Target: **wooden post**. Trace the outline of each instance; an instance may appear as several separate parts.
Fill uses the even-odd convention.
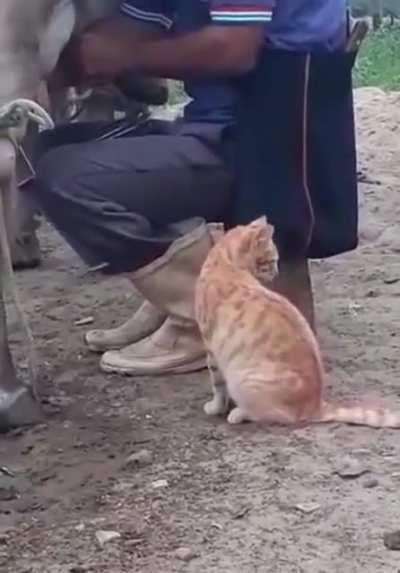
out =
[[[383,0],[371,0],[371,10],[373,26],[373,30],[376,31],[381,27],[383,18]]]

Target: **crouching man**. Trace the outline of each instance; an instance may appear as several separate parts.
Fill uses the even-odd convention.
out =
[[[280,139],[277,121],[287,113],[286,104],[295,107],[290,116],[297,123],[305,114],[304,93],[297,89],[308,77],[304,66],[293,72],[304,80],[295,86],[302,99],[280,102],[274,90],[274,107],[261,119],[266,128],[253,139],[246,129],[246,140],[239,135],[255,96],[252,90],[271,90],[272,86],[260,80],[255,84],[250,78],[268,75],[268,64],[264,65],[264,54],[276,48],[286,53],[327,53],[343,49],[346,38],[345,0],[323,0],[310,4],[309,0],[274,0],[183,0],[127,0],[121,4],[120,16],[97,24],[70,43],[62,58],[63,71],[76,83],[116,80],[127,71],[153,76],[183,79],[191,101],[186,107],[183,118],[172,123],[150,120],[135,127],[124,121],[112,124],[78,124],[62,127],[42,135],[38,151],[37,176],[37,197],[46,215],[86,263],[92,266],[105,264],[105,272],[127,274],[146,300],[135,314],[118,329],[88,332],[86,340],[91,349],[102,353],[101,366],[104,371],[141,375],[169,374],[193,371],[205,367],[205,353],[194,318],[193,305],[195,283],[201,267],[220,230],[213,222],[246,220],[251,210],[247,208],[255,192],[257,214],[265,212],[276,226],[284,250],[287,224],[269,202],[259,201],[261,190],[254,180],[264,167],[255,153],[256,173],[250,173],[249,155],[268,137],[268,147],[283,165],[290,151],[291,175],[301,172],[303,188],[307,191],[305,176],[306,156],[297,155],[298,141],[286,148],[290,127],[284,121],[285,137]],[[303,263],[296,277],[283,271],[277,287],[296,303],[312,322],[311,288],[306,261],[309,254],[301,241],[298,257]],[[293,189],[297,189],[297,178],[276,181],[273,171],[268,175],[269,162],[262,177],[269,182],[263,193],[293,197]],[[320,222],[318,205],[313,218],[306,216],[301,222],[301,236],[311,237]],[[296,203],[286,207],[286,220],[297,220]],[[276,148],[267,131],[269,119],[275,124]],[[308,136],[296,123],[291,133],[303,136],[302,146]],[[320,196],[306,195],[310,212]],[[248,147],[241,166],[244,140]],[[338,205],[334,204],[330,211],[335,216]],[[324,205],[331,203],[326,194]]]

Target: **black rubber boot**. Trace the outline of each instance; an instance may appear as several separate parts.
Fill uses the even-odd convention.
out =
[[[279,274],[271,285],[274,290],[288,299],[304,316],[315,332],[315,320],[313,296],[311,279],[309,271],[309,264],[307,260],[302,259],[287,261],[281,260],[279,264]]]

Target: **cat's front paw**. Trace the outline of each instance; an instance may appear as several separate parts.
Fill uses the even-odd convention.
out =
[[[205,403],[203,408],[206,415],[211,416],[217,416],[223,414],[225,411],[225,407],[221,400],[215,399],[214,399],[210,401],[206,403]]]
[[[228,423],[234,425],[240,424],[248,420],[248,419],[245,414],[240,408],[236,407],[232,409],[227,418]]]

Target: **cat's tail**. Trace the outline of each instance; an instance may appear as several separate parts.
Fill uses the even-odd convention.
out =
[[[320,414],[313,421],[317,423],[337,422],[346,424],[366,426],[376,428],[385,428],[400,429],[400,412],[395,412],[389,409],[365,407],[361,406],[353,406],[337,405],[325,402],[322,405]]]

